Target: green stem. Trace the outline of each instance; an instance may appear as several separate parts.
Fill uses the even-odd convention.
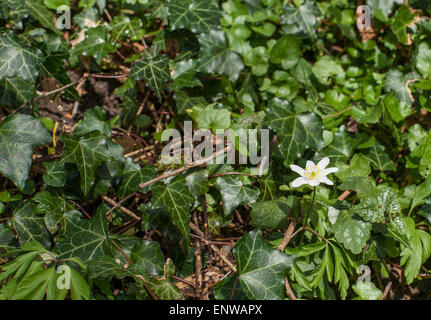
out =
[[[311,214],[312,208],[313,208],[316,194],[316,187],[314,187],[313,191],[313,195],[312,200],[310,205],[306,216],[304,220],[303,226],[306,227],[308,220]],[[301,237],[301,241],[300,244],[302,245],[304,238],[304,237],[306,230],[304,230],[304,232]]]

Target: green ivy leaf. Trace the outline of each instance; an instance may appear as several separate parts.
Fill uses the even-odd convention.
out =
[[[375,141],[374,145],[363,154],[370,162],[374,170],[377,170],[381,172],[388,171],[392,171],[396,170],[396,168],[392,160],[390,159],[388,154],[384,152],[385,148],[377,141]]]
[[[206,193],[209,191],[208,172],[209,171],[204,169],[198,168],[192,168],[185,173],[185,178],[187,182],[188,188],[195,198],[197,198]]]
[[[99,212],[89,220],[80,219],[75,216],[65,215],[67,229],[63,240],[58,243],[55,248],[56,251],[59,255],[59,259],[66,259],[74,257],[78,257],[82,259],[82,261],[87,262],[100,256],[111,254],[111,245],[108,234],[108,223],[103,212]]]
[[[117,15],[112,21],[111,27],[113,36],[117,39],[122,40],[129,37],[131,41],[138,41],[142,35],[142,21],[137,17],[130,18],[124,15]]]
[[[305,3],[297,7],[295,5],[288,3],[284,8],[284,13],[281,18],[282,26],[284,32],[288,34],[294,34],[301,38],[309,38],[314,39],[320,14],[319,9],[315,5],[313,1],[307,0]]]
[[[222,196],[224,213],[227,215],[233,213],[231,212],[241,204],[244,203],[249,205],[257,201],[259,196],[260,192],[259,188],[246,184],[242,181],[240,177],[226,176],[228,177],[218,177],[214,185],[220,192]]]
[[[34,83],[38,74],[38,67],[43,63],[44,59],[43,53],[38,48],[23,48],[18,39],[12,30],[1,28],[0,31],[0,80],[6,77],[11,78],[17,77]]]
[[[86,38],[81,42],[71,49],[71,55],[74,56],[81,55],[93,57],[99,65],[101,64],[104,57],[105,57],[116,49],[115,45],[111,43],[108,37],[108,31],[106,27],[101,26],[94,28],[88,29],[86,32]]]
[[[271,49],[270,54],[270,61],[275,64],[281,64],[284,70],[290,69],[296,65],[300,56],[300,44],[298,39],[293,35],[286,35],[279,39],[274,45]]]
[[[333,161],[345,161],[349,159],[352,155],[355,148],[359,143],[359,139],[354,138],[350,135],[344,130],[343,131],[339,131],[334,134],[333,140],[323,151],[319,152],[316,156],[318,158],[329,157]]]
[[[117,192],[118,197],[121,199],[134,192],[138,189],[139,184],[146,182],[156,177],[156,171],[154,167],[147,166],[141,169],[138,164],[135,164],[131,159],[126,161],[126,167],[124,172],[121,178],[121,182]]]
[[[172,0],[165,5],[169,8],[169,17],[171,28],[172,30],[181,29],[188,29],[196,34],[210,31],[216,29],[222,16],[221,10],[220,10],[215,2],[211,0]]]
[[[284,198],[275,200],[251,203],[252,210],[251,213],[251,226],[262,229],[283,229],[287,228],[288,224],[287,215],[291,208]]]
[[[65,169],[65,163],[61,161],[54,161],[50,162],[44,162],[43,165],[47,173],[43,175],[43,179],[46,185],[54,187],[64,187],[66,184],[67,179],[67,175]]]
[[[151,190],[153,193],[152,199],[153,203],[152,204],[153,208],[162,207],[169,211],[172,221],[187,241],[189,244],[189,234],[190,208],[191,204],[195,201],[193,196],[188,189],[186,179],[182,176],[178,176],[166,183],[158,182],[151,186]]]
[[[0,173],[9,178],[20,190],[24,189],[25,183],[27,179],[32,161],[32,156],[34,147],[48,143],[51,139],[49,132],[45,128],[40,121],[30,116],[22,114],[17,114],[5,118],[0,124]]]
[[[224,109],[214,109],[214,105],[212,104],[204,108],[199,107],[197,106],[192,108],[192,113],[191,115],[196,122],[200,129],[211,129],[215,133],[217,129],[228,129],[231,123],[230,116],[228,110]]]
[[[230,49],[227,45],[226,37],[224,31],[220,30],[212,30],[207,33],[198,35],[198,39],[201,47],[197,64],[198,72],[205,72],[211,74],[216,73],[227,75],[231,81],[235,81],[238,79],[240,72],[244,67],[241,57]]]
[[[106,136],[97,131],[86,134],[81,137],[71,134],[62,136],[61,139],[65,144],[65,148],[63,154],[63,161],[67,163],[73,163],[77,166],[81,179],[80,185],[84,195],[87,195],[95,182],[95,173],[98,166],[103,162],[109,159],[108,153]]]
[[[268,110],[264,124],[279,134],[280,138],[280,142],[279,146],[285,157],[288,162],[293,161],[300,157],[303,152],[308,148],[310,148],[315,151],[320,151],[323,147],[323,125],[321,120],[315,113],[306,113],[296,114],[289,102],[276,98],[275,98],[270,101]]]
[[[9,104],[15,105],[24,103],[32,99],[34,91],[34,87],[32,83],[23,79],[19,78],[6,78],[6,77],[2,79],[4,80],[0,80],[0,104],[3,105],[11,105]]]
[[[260,300],[280,300],[285,298],[284,280],[288,270],[293,264],[294,258],[270,247],[263,239],[260,230],[254,230],[242,237],[236,244],[233,251],[237,264],[239,280],[243,289],[246,293],[249,299]]]
[[[335,79],[340,80],[344,79],[345,73],[342,67],[330,56],[324,56],[312,67],[312,71],[315,76],[320,83],[324,85],[330,85],[331,81],[330,81],[333,76]]]
[[[407,106],[411,106],[413,102],[409,95],[409,91],[406,86],[407,81],[415,78],[413,74],[409,74],[405,75],[398,70],[390,70],[386,75],[385,90],[389,92],[391,91],[395,92],[395,96],[401,103],[405,103]]]
[[[161,99],[162,87],[164,83],[170,79],[169,64],[169,59],[167,55],[162,54],[158,54],[156,50],[146,50],[141,54],[141,59],[136,62],[132,63],[130,75],[133,79],[140,80],[144,80],[145,84],[149,87],[154,90],[158,97]]]
[[[21,245],[27,242],[36,241],[42,244],[45,248],[49,248],[51,246],[50,237],[48,232],[45,226],[43,216],[38,216],[35,204],[31,201],[27,201],[16,208],[13,214],[12,221],[16,233],[17,233],[20,244]]]
[[[420,73],[425,77],[431,77],[431,50],[427,42],[423,42],[419,44],[418,48],[418,52],[416,58],[416,66]]]

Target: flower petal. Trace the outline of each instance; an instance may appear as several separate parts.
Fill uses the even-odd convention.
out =
[[[328,157],[323,157],[325,158],[321,159],[317,165],[320,170],[321,170],[325,169],[328,164],[329,164],[329,160],[330,161]]]
[[[307,180],[307,184],[308,184],[313,187],[318,186],[320,183],[320,179],[309,179],[311,180]]]
[[[319,182],[329,185],[333,185],[334,183],[326,177],[321,177],[320,179],[319,177]]]
[[[308,179],[307,179],[303,177],[299,177],[292,181],[291,187],[296,188],[308,183]]]
[[[321,175],[324,176],[325,176],[331,173],[338,172],[339,170],[339,169],[335,167],[330,167],[332,168],[329,168],[322,170]]]
[[[306,169],[309,168],[313,168],[315,167],[315,163],[313,161],[309,160],[306,162]]]
[[[304,176],[305,174],[305,170],[302,168],[296,165],[292,164],[293,165],[290,165],[291,170],[299,174],[299,175]]]

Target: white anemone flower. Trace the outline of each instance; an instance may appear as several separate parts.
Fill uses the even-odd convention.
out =
[[[317,165],[312,161],[307,161],[305,170],[297,165],[290,165],[291,170],[301,175],[292,182],[292,187],[296,188],[301,186],[305,184],[315,187],[322,183],[329,185],[333,185],[333,182],[327,178],[327,175],[331,173],[337,172],[339,169],[335,167],[326,168],[329,163],[329,157],[324,157],[326,158],[321,159]]]

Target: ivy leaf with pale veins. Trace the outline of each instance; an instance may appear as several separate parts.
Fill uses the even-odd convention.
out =
[[[81,137],[72,134],[68,135],[62,135],[61,140],[65,143],[65,147],[63,155],[63,160],[67,163],[73,163],[77,166],[81,179],[80,185],[84,195],[87,195],[95,181],[95,173],[98,166],[103,162],[109,159],[106,138],[102,133],[95,131],[87,134]]]
[[[309,38],[314,39],[316,31],[316,27],[319,20],[320,15],[319,10],[315,5],[313,1],[307,0],[303,5],[297,7],[293,4],[289,4],[284,7],[284,13],[281,18],[282,27],[284,32],[287,34],[294,34],[301,38]]]
[[[154,90],[158,97],[161,98],[162,86],[166,81],[170,80],[169,61],[169,56],[162,54],[158,54],[154,48],[153,50],[145,50],[142,55],[141,59],[133,63],[131,67],[131,71],[130,76],[136,80],[143,80],[147,86]]]
[[[139,184],[146,182],[156,177],[156,171],[154,167],[147,166],[141,169],[140,166],[132,161],[129,157],[126,160],[126,166],[124,174],[121,177],[121,182],[117,192],[117,194],[120,199],[125,197],[138,189]]]
[[[371,223],[362,221],[357,219],[354,219],[348,212],[342,211],[338,216],[336,223],[331,227],[336,239],[343,244],[345,248],[351,250],[354,254],[358,254],[361,252],[370,236],[371,228],[372,227]]]
[[[254,186],[244,183],[241,177],[231,176],[227,176],[225,177],[218,177],[214,185],[220,192],[222,196],[224,213],[227,214],[231,214],[231,212],[241,204],[244,203],[249,205],[257,201],[260,193],[260,189]]]
[[[275,98],[269,102],[269,107],[264,124],[279,134],[280,140],[279,147],[288,162],[293,161],[300,157],[303,152],[308,148],[310,148],[315,151],[320,151],[323,147],[323,126],[321,118],[315,114],[310,112],[298,114],[296,114],[293,107],[288,101]]]
[[[178,176],[166,183],[158,182],[151,186],[151,191],[153,192],[152,201],[153,208],[162,207],[169,211],[172,221],[187,241],[187,245],[189,242],[189,233],[190,211],[190,206],[194,203],[195,199],[188,189],[186,179],[182,176]]]
[[[197,36],[201,47],[197,64],[198,72],[205,72],[211,74],[226,74],[231,81],[235,81],[238,79],[240,72],[244,67],[241,57],[235,52],[231,50],[228,46],[224,31],[220,30],[212,30],[207,33],[203,34]]]
[[[24,103],[32,99],[34,91],[34,85],[28,81],[22,79],[17,77],[13,78],[5,78],[2,80],[0,80],[0,105],[15,105]]]
[[[282,229],[287,228],[288,224],[287,215],[291,208],[286,202],[286,199],[281,198],[274,200],[258,202],[252,204],[251,219],[251,225],[257,228],[266,229]]]
[[[388,154],[384,152],[385,150],[384,146],[379,143],[380,142],[375,141],[374,145],[367,151],[369,152],[365,152],[364,155],[370,162],[374,170],[377,170],[381,172],[386,171],[392,171],[396,170],[396,168],[393,161],[390,159]]]
[[[280,300],[285,298],[284,280],[289,268],[293,265],[294,258],[270,247],[263,239],[260,230],[253,230],[241,238],[236,244],[233,251],[234,256],[237,263],[237,267],[241,286],[246,293],[249,299],[262,300]]]
[[[96,28],[92,28],[86,31],[86,38],[81,42],[71,49],[71,55],[81,55],[94,57],[98,64],[102,64],[101,63],[104,57],[115,50],[116,46],[109,41],[108,33],[107,28],[101,26]]]
[[[32,156],[34,147],[48,143],[51,139],[49,132],[45,128],[40,121],[28,115],[21,114],[17,114],[8,117],[0,123],[0,173],[7,177],[21,190],[24,188],[32,162]]]
[[[170,24],[172,30],[181,29],[188,29],[196,34],[210,31],[211,30],[216,29],[222,16],[221,10],[220,10],[215,2],[211,0],[174,0],[167,3],[166,5],[169,9]]]
[[[398,197],[396,192],[389,188],[384,188],[376,194],[368,195],[362,199],[360,204],[353,207],[352,212],[357,214],[367,221],[374,223],[385,223],[387,219],[385,218],[401,212],[401,207],[399,202]]]
[[[208,170],[203,169],[199,168],[192,168],[185,173],[185,178],[187,182],[189,190],[193,195],[196,198],[208,192],[209,188],[208,175]]]
[[[34,83],[38,74],[38,67],[43,63],[44,59],[43,53],[38,48],[23,48],[18,39],[12,30],[1,28],[0,31],[0,80],[6,77],[10,78],[17,77]]]
[[[65,169],[65,163],[61,161],[54,161],[50,162],[44,162],[43,165],[47,173],[43,175],[43,179],[46,185],[54,187],[64,187],[66,184],[67,179],[67,175]]]
[[[36,206],[32,201],[27,201],[16,208],[13,214],[12,221],[15,231],[17,234],[21,246],[26,242],[37,241],[41,244],[46,248],[50,248],[51,244],[50,241],[50,237],[48,231],[45,226],[43,216],[38,216],[37,213]]]
[[[80,257],[85,263],[100,256],[107,255],[111,255],[111,245],[108,234],[108,223],[104,213],[100,211],[93,217],[89,220],[86,220],[78,218],[74,215],[65,215],[67,227],[64,239],[56,245],[56,251],[59,255],[59,259],[65,259],[75,257]]]

